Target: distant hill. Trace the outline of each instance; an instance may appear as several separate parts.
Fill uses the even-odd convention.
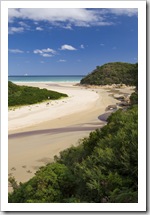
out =
[[[101,66],[97,66],[95,70],[83,78],[80,82],[81,84],[98,85],[105,85],[118,84],[133,85],[137,85],[138,69],[138,63],[134,64],[119,62],[114,62],[112,63],[108,63]]]
[[[58,99],[62,97],[67,97],[67,95],[62,93],[57,93],[59,92],[52,91],[45,89],[41,89],[37,87],[31,87],[23,86],[19,86],[9,81],[8,84],[8,106],[25,105],[32,104],[44,101],[44,100],[53,99]]]

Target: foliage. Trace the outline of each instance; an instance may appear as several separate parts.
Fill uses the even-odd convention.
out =
[[[9,81],[8,84],[8,106],[24,105],[37,103],[48,99],[49,98],[53,100],[54,99],[58,99],[62,97],[67,97],[67,95],[65,94],[60,93],[53,91],[52,91],[45,89],[41,89],[37,87],[31,87],[23,86],[19,86]]]
[[[108,119],[108,124],[101,129],[90,133],[89,137],[83,139],[77,147],[72,147],[60,153],[60,157],[55,157],[55,162],[39,169],[34,177],[27,182],[16,187],[12,193],[9,193],[9,202],[26,202],[31,203],[38,202],[57,202],[62,203],[66,202],[71,203],[102,203],[106,202],[113,203],[134,203],[138,202],[138,108],[136,104],[134,106],[125,111],[123,110],[119,110],[112,114]]]
[[[42,202],[40,203],[47,202],[61,202],[63,198],[62,194],[65,189],[66,195],[67,197],[67,189],[69,193],[71,188],[72,178],[69,172],[69,170],[65,165],[57,163],[53,163],[53,164],[43,167],[38,171],[37,171],[35,176],[27,182],[23,184],[20,184],[20,188],[14,190],[13,194],[9,194],[9,201],[10,203],[15,202],[21,203],[25,202],[30,203],[37,203]]]
[[[131,105],[138,104],[138,94],[139,93],[136,92],[132,93],[130,97],[130,101]]]
[[[136,91],[138,91],[138,63],[136,63],[134,68],[132,72],[133,81],[133,85],[136,86]]]
[[[137,86],[138,84],[138,63],[134,64],[119,62],[115,62],[113,63],[108,63],[101,66],[97,66],[95,70],[83,78],[80,83],[82,84],[97,85],[103,85],[120,84],[133,85]]]
[[[17,182],[14,177],[11,176],[11,178],[10,176],[8,180],[13,189],[15,190],[19,187],[17,183]]]

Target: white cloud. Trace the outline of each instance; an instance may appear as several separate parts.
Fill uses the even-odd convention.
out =
[[[21,25],[19,26],[15,27],[17,26],[13,27],[14,26],[9,27],[8,33],[11,34],[17,33],[21,33],[25,31],[26,30],[30,30],[30,26],[25,23],[26,22],[20,21],[16,24]]]
[[[49,53],[56,54],[56,51],[50,48],[46,48],[48,49],[40,49],[42,50],[37,49],[33,51],[36,55],[37,54],[39,53],[40,54],[45,53]]]
[[[119,16],[123,15],[131,17],[132,16],[137,16],[138,12],[139,11],[135,8],[118,8],[100,9],[96,9],[74,8],[42,8],[23,8],[18,9],[10,8],[12,9],[9,9],[8,17],[9,23],[13,23],[17,17],[18,18],[24,20],[29,19],[27,20],[32,20],[34,24],[38,25],[40,21],[44,21],[48,22],[52,25],[71,30],[75,26],[82,27],[101,26],[106,26],[113,25],[115,21],[115,19],[114,18],[112,22],[112,15]],[[27,23],[26,25],[23,21],[19,21],[20,25],[25,28],[26,27],[27,29]],[[36,30],[44,30],[40,27],[37,27]],[[111,14],[111,16],[108,15]]]
[[[49,52],[53,54],[57,53],[56,52],[56,51],[50,48],[46,48],[48,49],[42,49],[43,52]]]
[[[72,28],[71,24],[68,24],[64,26],[61,26],[65,29],[72,30]]]
[[[23,27],[9,27],[8,33],[11,34],[17,33],[21,33],[25,30],[24,29]]]
[[[130,17],[133,16],[137,16],[138,12],[139,11],[135,8],[119,8],[115,9],[117,8],[111,8],[113,9],[108,9],[109,12],[113,14],[121,16],[119,15],[126,15]]]
[[[82,43],[80,46],[81,49],[84,49],[84,45]]]
[[[100,46],[104,46],[106,44],[101,43]]]
[[[42,50],[38,49],[34,50],[33,53],[35,54],[39,54],[44,57],[51,57],[55,55],[56,53],[56,51],[50,48],[46,48],[48,49],[40,49]],[[52,54],[49,54],[50,53]]]
[[[43,52],[41,50],[37,49],[32,52],[35,54],[42,54]]]
[[[61,59],[57,62],[66,62],[66,60],[65,59]]]
[[[14,17],[15,18],[19,18],[20,17],[20,13],[18,9],[10,8],[12,9],[8,9],[8,20],[9,22],[13,22]]]
[[[42,57],[52,57],[54,55],[44,53],[40,55],[44,56]]]
[[[60,50],[67,50],[72,51],[77,50],[77,49],[70,45],[64,44],[66,45],[62,45]]]
[[[20,9],[9,9],[9,22],[13,22],[15,18],[25,19],[29,19],[33,21],[36,23],[40,21],[47,21],[51,23],[52,25],[61,24],[61,25],[58,26],[61,27],[68,29],[72,29],[72,26],[78,26],[87,27],[97,25],[105,25],[112,24],[107,21],[106,23],[104,18],[100,11],[94,9],[76,8],[67,9],[63,8],[52,9],[40,8],[22,8]],[[68,23],[64,25],[62,25],[62,24],[63,22]]]
[[[9,49],[9,52],[12,53],[16,54],[19,53],[23,53],[25,52],[19,49]]]
[[[24,27],[29,28],[29,24],[28,26],[25,22],[22,21],[21,20],[18,24]]]
[[[39,27],[36,27],[36,30],[41,31],[43,31],[43,28]]]
[[[35,21],[39,21],[43,20],[52,22],[57,21],[67,21],[71,19],[73,20],[71,21],[93,21],[97,20],[97,16],[96,16],[94,11],[92,10],[87,10],[83,8],[73,8],[69,9],[61,8],[56,9],[36,8],[23,8],[19,9],[9,9],[9,20],[13,20],[15,18],[31,19]]]

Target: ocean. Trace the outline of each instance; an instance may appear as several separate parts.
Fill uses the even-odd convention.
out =
[[[36,82],[34,83],[39,82],[48,82],[52,83],[59,82],[72,82],[79,83],[80,81],[84,76],[78,75],[70,76],[66,75],[62,75],[60,76],[8,76],[8,81],[15,82]]]

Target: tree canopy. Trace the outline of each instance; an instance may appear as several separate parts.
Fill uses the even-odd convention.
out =
[[[112,63],[108,63],[101,66],[97,66],[95,70],[83,78],[80,82],[81,84],[98,85],[105,85],[118,84],[133,85],[137,86],[138,72],[138,63],[134,64],[119,62],[114,62]]]

